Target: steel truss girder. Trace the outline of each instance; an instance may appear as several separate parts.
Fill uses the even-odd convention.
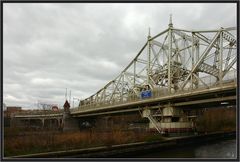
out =
[[[222,79],[230,70],[233,67],[237,60],[236,54],[233,52],[236,48],[236,38],[229,32],[237,29],[233,27],[227,28],[221,28],[217,30],[187,30],[174,28],[170,25],[169,28],[158,34],[152,37],[149,34],[147,41],[137,55],[115,79],[111,81],[94,95],[80,102],[80,106],[90,105],[93,106],[111,104],[121,102],[127,102],[131,97],[135,98],[139,98],[139,93],[144,89],[149,89],[153,90],[157,88],[168,87],[168,94],[172,94],[172,90],[177,91],[183,90],[189,83],[192,84],[191,88],[198,88],[197,84],[202,83],[206,88],[209,84],[204,82],[199,75],[199,72],[216,77],[218,81],[222,81]],[[223,55],[227,52],[224,52],[229,49],[226,57],[223,61]],[[214,34],[213,38],[206,34]],[[210,52],[213,48],[217,52]],[[225,60],[225,67],[222,65]],[[162,41],[158,39],[163,38]]]

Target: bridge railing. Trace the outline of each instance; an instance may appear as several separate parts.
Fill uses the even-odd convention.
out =
[[[91,103],[87,105],[83,105],[77,108],[75,108],[71,109],[71,112],[74,112],[89,109],[97,109],[103,107],[112,106],[129,103],[139,101],[157,98],[165,96],[169,96],[179,94],[183,94],[191,92],[204,90],[212,88],[219,87],[226,85],[235,84],[237,83],[236,71],[231,75],[235,76],[233,78],[224,80],[222,83],[223,84],[216,84],[216,80],[214,80],[214,78],[208,76],[204,78],[204,76],[202,79],[208,80],[208,87],[205,86],[207,85],[199,84],[197,89],[191,89],[191,87],[185,88],[180,91],[177,91],[173,93],[169,94],[169,92],[163,90],[157,89],[153,89],[152,92],[152,96],[149,98],[143,99],[139,96],[130,96],[125,100],[111,102],[105,103]]]
[[[61,109],[57,111],[49,110],[25,110],[18,112],[13,113],[12,116],[21,115],[44,115],[59,114],[65,112],[63,111],[65,110]]]

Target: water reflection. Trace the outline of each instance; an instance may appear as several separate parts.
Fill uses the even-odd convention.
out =
[[[219,141],[215,143],[208,143],[206,144],[186,146],[174,148],[167,150],[154,150],[154,152],[145,152],[145,154],[137,155],[133,157],[136,158],[225,158],[229,159],[232,158],[236,158],[236,139],[231,139],[233,140],[229,140]]]
[[[200,158],[236,158],[236,140],[226,140],[228,141],[223,141],[218,143],[212,144],[207,144],[199,147],[195,149],[195,157]]]

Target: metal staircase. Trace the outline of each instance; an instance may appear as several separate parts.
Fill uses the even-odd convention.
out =
[[[216,68],[208,64],[204,63],[202,63],[198,68],[198,70],[196,71],[200,72],[204,72],[208,74],[212,75],[216,77],[218,77],[218,72],[220,71]]]
[[[151,124],[152,122],[153,125],[157,130],[161,135],[163,133],[161,127],[159,127],[158,123],[153,117],[151,114],[151,110],[147,109],[145,109],[144,111],[143,109],[142,117],[148,118]]]
[[[223,32],[223,38],[228,41],[232,43],[232,45],[235,45],[236,41],[236,39],[231,35],[225,32]]]

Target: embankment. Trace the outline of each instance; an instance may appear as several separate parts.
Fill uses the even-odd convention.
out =
[[[169,149],[173,147],[182,147],[188,145],[200,143],[206,143],[212,141],[224,139],[227,139],[236,138],[236,132],[216,132],[218,133],[213,133],[207,134],[197,135],[181,137],[175,137],[167,138],[161,141],[149,142],[142,142],[123,144],[117,145],[113,145],[97,147],[82,149],[78,149],[61,151],[51,152],[32,154],[16,156],[8,157],[9,159],[14,158],[48,158],[59,158],[63,157],[66,158],[66,157],[70,158],[75,157],[86,158],[107,157],[123,157],[127,155],[130,155],[137,152],[137,153],[141,153],[147,151],[158,148],[159,149]]]

